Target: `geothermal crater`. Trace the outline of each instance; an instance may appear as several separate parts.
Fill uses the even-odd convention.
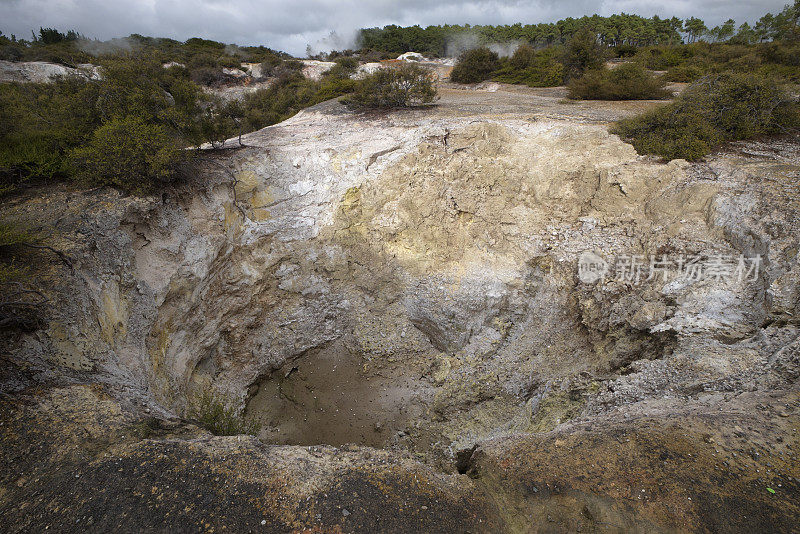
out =
[[[798,288],[800,284],[800,143],[793,139],[737,144],[699,164],[648,159],[607,131],[608,122],[657,104],[650,102],[563,103],[558,91],[503,86],[493,93],[442,88],[438,107],[366,117],[349,113],[333,101],[243,138],[245,147],[208,157],[193,182],[155,198],[124,197],[112,190],[75,191],[53,188],[11,200],[9,216],[37,228],[72,259],[74,273],[56,261],[36,266],[53,300],[53,316],[46,330],[9,336],[2,379],[4,471],[0,510],[11,523],[35,531],[56,521],[130,529],[488,532],[564,531],[791,530],[798,515]],[[762,257],[761,270],[748,279],[615,276],[587,284],[578,278],[578,258],[587,250],[615,266],[621,257]],[[196,425],[189,412],[194,399],[208,392],[228,400],[241,414],[262,424],[258,436],[213,436]]]

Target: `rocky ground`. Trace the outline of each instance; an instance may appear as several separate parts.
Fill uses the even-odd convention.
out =
[[[31,261],[54,306],[46,329],[9,335],[3,340],[0,509],[10,530],[233,530],[349,532],[795,531],[800,512],[799,422],[800,142],[792,137],[736,144],[696,164],[648,159],[607,131],[609,122],[654,106],[655,102],[568,102],[562,89],[532,89],[499,85],[465,89],[443,83],[435,106],[385,114],[355,115],[333,101],[305,111],[287,121],[243,137],[244,147],[206,156],[193,181],[153,198],[125,197],[111,190],[31,190],[6,202],[3,215],[43,231],[49,244],[68,254],[73,268],[32,252]],[[213,437],[187,418],[194,398],[212,390],[261,423],[259,437]],[[578,260],[587,252],[610,263],[606,278],[587,282],[578,277]],[[713,261],[762,258],[743,278],[712,273]],[[631,257],[671,261],[671,271],[621,270]],[[700,258],[708,277],[676,275],[677,258]]]

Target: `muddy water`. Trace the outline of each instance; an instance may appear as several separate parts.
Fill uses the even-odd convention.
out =
[[[247,406],[246,415],[260,421],[262,426],[260,438],[271,443],[306,445],[320,444],[339,445],[350,443],[381,447],[403,435],[405,431],[423,412],[424,399],[427,395],[427,385],[414,376],[364,360],[361,355],[350,351],[339,341],[326,347],[313,351],[291,362],[261,381]]]

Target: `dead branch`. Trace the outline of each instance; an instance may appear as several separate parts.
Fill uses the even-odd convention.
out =
[[[212,163],[216,165],[222,169],[232,180],[231,185],[234,205],[245,219],[247,218],[245,210],[241,206],[238,202],[236,187],[238,185],[239,181],[233,172],[226,166],[210,158],[206,158],[200,157],[201,160],[207,162]]]
[[[58,256],[65,265],[70,268],[71,272],[74,274],[75,271],[72,263],[69,259],[66,254],[52,247],[44,245],[37,245],[30,243],[25,242],[21,242],[20,245],[29,248],[45,250],[49,251]]]

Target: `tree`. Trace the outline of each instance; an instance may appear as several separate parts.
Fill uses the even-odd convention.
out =
[[[708,32],[708,29],[705,24],[700,18],[691,17],[685,21],[683,31],[689,35],[689,42],[694,42],[698,40],[701,36]]]
[[[720,26],[717,35],[717,40],[724,41],[728,39],[734,34],[735,28],[735,21],[732,19],[728,19],[724,24]]]
[[[476,83],[489,79],[499,66],[499,55],[485,47],[479,47],[462,53],[451,73],[450,80],[456,83]]]
[[[729,42],[736,44],[742,44],[746,45],[751,44],[756,41],[756,36],[755,32],[747,22],[743,22],[745,23],[741,24],[736,34],[731,38]]]
[[[783,40],[792,41],[796,41],[800,40],[800,0],[795,0],[794,5],[786,5],[779,15],[775,19],[775,25],[776,37]]]
[[[578,77],[588,70],[599,68],[603,64],[605,57],[604,51],[598,41],[597,34],[585,26],[575,33],[566,45],[563,57],[563,61],[567,77],[570,78]]]
[[[774,24],[775,20],[774,16],[770,13],[767,13],[759,19],[759,21],[755,24],[754,29],[757,39],[761,42],[774,38],[775,30]]]

